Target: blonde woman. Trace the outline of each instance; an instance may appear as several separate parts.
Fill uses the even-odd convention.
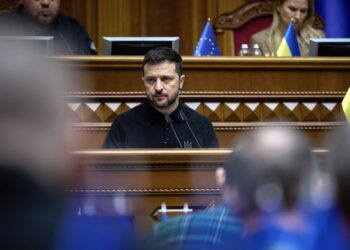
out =
[[[255,34],[251,37],[249,42],[252,48],[255,43],[259,44],[264,56],[276,56],[276,52],[290,21],[293,21],[296,30],[301,56],[308,56],[310,38],[321,38],[325,36],[322,30],[318,30],[312,27],[312,23],[314,16],[314,5],[313,0],[276,0],[272,25],[268,28],[261,31]]]

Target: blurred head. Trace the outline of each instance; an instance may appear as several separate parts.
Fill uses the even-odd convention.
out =
[[[159,111],[163,113],[171,113],[176,109],[179,103],[179,96],[180,90],[183,86],[185,76],[182,73],[182,59],[178,53],[170,48],[160,47],[150,51],[145,55],[143,63],[143,78],[147,98],[151,105]]]
[[[306,24],[310,22],[314,14],[314,7],[313,0],[276,0],[276,3],[274,13],[274,19],[277,18],[279,19],[279,27],[282,33],[286,29],[292,20],[296,29],[297,30],[301,30]]]
[[[21,0],[20,2],[23,6],[24,13],[30,18],[40,25],[45,26],[49,25],[54,21],[58,14],[60,9],[60,0]]]
[[[64,117],[63,86],[68,80],[64,78],[65,73],[60,71],[44,58],[33,54],[27,51],[33,51],[29,48],[13,47],[10,45],[2,43],[0,47],[0,127],[0,167],[4,168],[8,168],[26,175],[38,182],[42,184],[50,186],[63,183],[69,175],[70,169],[67,163],[66,146],[66,131],[64,125]]]
[[[334,138],[331,144],[328,162],[328,166],[327,170],[330,172],[333,177],[335,184],[337,192],[337,202],[347,218],[350,218],[350,199],[349,195],[350,189],[350,156],[349,152],[350,146],[350,125],[347,125],[345,128],[338,132]]]
[[[312,168],[315,164],[315,160],[308,143],[302,135],[297,132],[281,128],[265,128],[251,134],[242,140],[239,146],[235,149],[228,162],[225,171],[225,182],[224,189],[237,191],[232,193],[237,196],[238,200],[228,198],[229,202],[238,208],[238,213],[243,213],[257,210],[269,212],[282,208],[287,209],[292,209],[298,199],[302,180]]]

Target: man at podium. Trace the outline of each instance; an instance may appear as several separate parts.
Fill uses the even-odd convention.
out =
[[[182,71],[182,58],[177,52],[169,48],[161,47],[150,51],[145,55],[143,63],[143,79],[147,101],[122,114],[115,119],[106,137],[103,148],[212,148],[218,147],[218,142],[213,128],[211,123],[207,118],[188,107],[179,100],[179,93],[183,86],[185,78]]]

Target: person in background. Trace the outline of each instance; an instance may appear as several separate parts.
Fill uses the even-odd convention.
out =
[[[273,20],[270,27],[255,34],[251,37],[249,42],[252,49],[254,44],[259,44],[263,55],[268,56],[276,56],[276,52],[284,36],[284,34],[290,22],[293,21],[297,36],[300,52],[302,56],[307,56],[309,51],[310,38],[320,38],[325,37],[323,30],[318,30],[312,27],[312,23],[314,18],[314,5],[313,0],[276,0],[273,15]]]
[[[83,27],[79,23],[78,21],[70,17],[63,15],[60,11],[60,0],[21,0],[17,9],[0,15],[0,34],[3,36],[54,36],[54,49],[53,54],[72,55],[96,55],[96,49],[94,44]]]
[[[193,110],[180,101],[180,92],[184,84],[185,77],[182,70],[182,57],[175,51],[166,47],[159,47],[150,51],[145,55],[143,63],[143,79],[147,101],[118,116],[113,122],[104,142],[104,148],[213,148],[218,147],[218,143],[216,135],[211,122],[204,116]]]

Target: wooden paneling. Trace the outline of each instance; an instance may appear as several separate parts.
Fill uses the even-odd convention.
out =
[[[207,18],[214,18],[223,12],[228,12],[244,3],[244,0],[175,0],[99,0],[61,0],[62,8],[65,13],[77,19],[85,26],[91,37],[97,46],[100,53],[102,50],[102,36],[179,36],[181,40],[180,45],[180,52],[184,55],[191,55],[194,49],[206,22]]]
[[[64,14],[72,17],[79,21],[81,25],[83,25],[86,29],[89,34],[90,38],[97,44],[98,38],[98,22],[97,15],[98,5],[97,7],[98,0],[61,0],[61,10]]]
[[[221,57],[190,57],[184,56],[184,71],[186,78],[183,91],[205,94],[239,93],[243,94],[290,93],[302,94],[304,92],[309,94],[322,92],[331,94],[335,91],[342,91],[337,94],[344,94],[348,87],[350,76],[350,58],[261,58]],[[63,57],[55,59],[62,65],[81,74],[85,78],[70,85],[68,90],[87,94],[91,93],[100,94],[107,92],[121,92],[118,94],[142,94],[144,89],[141,79],[142,75],[142,57],[104,57]]]
[[[19,3],[19,0],[0,0],[0,13],[2,12],[6,12],[13,9],[17,7]]]
[[[200,37],[202,31],[208,18],[213,19],[222,13],[231,11],[246,2],[245,0],[151,0],[61,0],[61,8],[64,14],[71,16],[78,20],[87,30],[91,38],[95,43],[100,53],[102,52],[102,36],[179,36],[181,40],[180,45],[180,51],[182,55],[191,55]],[[12,8],[18,0],[0,0],[0,11]],[[230,55],[225,46],[223,42],[221,50],[226,55]],[[225,41],[233,38],[225,35]]]

